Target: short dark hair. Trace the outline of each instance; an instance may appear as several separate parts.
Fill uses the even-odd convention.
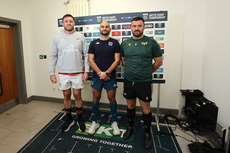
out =
[[[143,18],[141,17],[136,17],[132,19],[131,22],[136,21],[142,20],[144,24],[144,22],[145,22]]]
[[[74,17],[70,14],[65,14],[62,18],[63,21],[65,17],[72,17],[74,21]]]

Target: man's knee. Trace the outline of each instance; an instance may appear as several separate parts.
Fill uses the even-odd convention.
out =
[[[115,103],[116,101],[114,96],[108,96],[108,99],[110,103]]]
[[[81,95],[74,95],[76,101],[77,100],[81,100],[81,98],[82,100]]]
[[[97,103],[100,101],[101,96],[93,96],[93,100],[96,104]]]
[[[81,96],[81,92],[73,92],[73,93],[75,100],[81,100],[82,99]]]
[[[64,95],[64,99],[70,99],[71,97],[71,92],[70,93],[66,93],[62,94]]]
[[[148,114],[152,111],[151,110],[150,106],[144,106],[146,107],[142,107],[142,111],[144,114]]]
[[[144,114],[149,114],[151,112],[150,109],[146,109],[144,110],[143,111]]]

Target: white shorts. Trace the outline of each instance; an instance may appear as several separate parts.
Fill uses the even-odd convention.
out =
[[[71,88],[78,89],[82,89],[84,87],[83,78],[83,73],[75,75],[65,75],[59,74],[59,89],[62,90],[67,90]]]

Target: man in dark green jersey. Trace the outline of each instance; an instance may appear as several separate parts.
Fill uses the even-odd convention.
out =
[[[156,71],[163,63],[161,50],[159,45],[155,40],[148,37],[143,34],[145,27],[143,18],[139,17],[132,18],[131,25],[132,37],[122,42],[121,47],[121,54],[122,62],[124,66],[124,90],[123,95],[126,99],[128,107],[127,109],[128,121],[128,126],[126,131],[123,136],[125,140],[129,139],[132,134],[134,130],[133,127],[135,115],[136,100],[138,97],[142,111],[145,128],[145,133],[144,140],[145,148],[148,149],[152,146],[152,140],[150,132],[152,118],[152,114],[150,108],[150,103],[152,99],[152,73]]]

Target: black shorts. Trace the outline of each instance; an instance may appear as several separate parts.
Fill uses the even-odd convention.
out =
[[[149,102],[152,101],[152,85],[151,81],[147,82],[131,82],[125,79],[124,80],[124,85],[123,96],[127,99],[133,99],[138,98],[143,101],[145,102]]]

